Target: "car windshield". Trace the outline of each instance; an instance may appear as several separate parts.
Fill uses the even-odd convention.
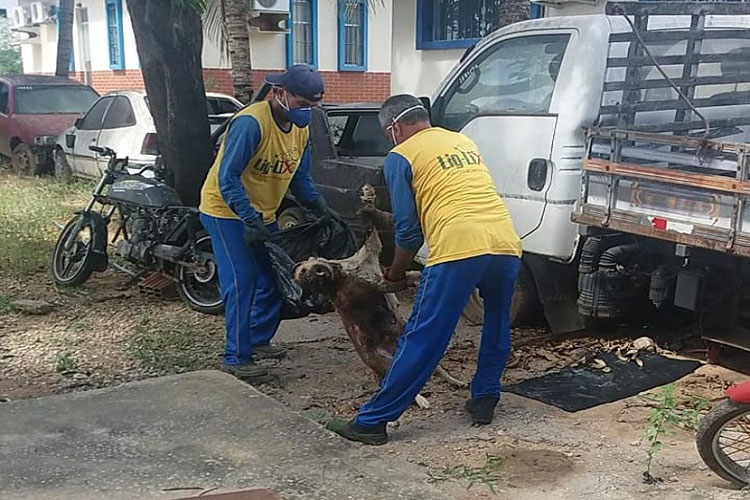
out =
[[[21,114],[83,114],[98,99],[98,95],[89,87],[74,85],[68,86],[64,85],[44,86],[33,85],[35,86],[19,86],[16,90],[16,113]]]

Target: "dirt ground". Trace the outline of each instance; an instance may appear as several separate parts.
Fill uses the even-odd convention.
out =
[[[653,404],[647,397],[636,397],[572,414],[513,394],[506,394],[491,426],[472,428],[462,410],[468,390],[453,388],[435,376],[423,392],[432,405],[429,409],[410,408],[397,427],[390,429],[391,443],[371,450],[373,455],[397,455],[424,468],[424,478],[458,499],[613,499],[652,498],[681,500],[750,498],[707,471],[695,449],[692,431],[679,429],[664,438],[664,448],[657,456],[652,472],[664,481],[653,486],[642,483],[646,454],[645,433]],[[168,373],[219,367],[223,341],[222,319],[191,312],[177,300],[166,300],[125,285],[128,277],[114,272],[99,274],[79,289],[57,290],[45,272],[26,278],[0,278],[0,395],[2,401],[36,397],[62,392],[85,390]],[[372,378],[352,348],[334,313],[284,323],[276,340],[290,348],[289,358],[268,364],[275,377],[259,388],[289,407],[321,423],[333,415],[351,416],[377,389]],[[604,340],[583,336],[573,340],[551,339],[544,329],[514,331],[515,355],[506,374],[506,383],[526,379],[561,365],[564,355],[578,348],[599,346]],[[725,385],[746,376],[709,364],[677,383],[680,402],[687,408],[699,397],[718,400]],[[469,380],[473,369],[480,329],[462,323],[444,365],[454,376]],[[13,310],[10,301],[20,298],[45,300],[55,307],[46,315],[28,315]],[[684,351],[691,351],[692,343],[681,340]],[[644,335],[639,328],[631,336]]]

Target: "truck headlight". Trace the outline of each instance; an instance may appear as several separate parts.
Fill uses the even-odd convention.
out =
[[[35,145],[40,146],[54,146],[57,142],[57,136],[37,136],[34,140]]]

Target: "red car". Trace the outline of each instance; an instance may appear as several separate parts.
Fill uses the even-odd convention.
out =
[[[52,169],[52,154],[59,135],[74,124],[75,120],[85,112],[100,97],[91,87],[63,77],[35,75],[0,76],[0,154],[11,159],[12,166],[18,173],[41,174]]]

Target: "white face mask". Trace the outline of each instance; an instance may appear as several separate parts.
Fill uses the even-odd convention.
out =
[[[393,118],[391,125],[385,129],[390,131],[392,139],[394,146],[398,144],[395,134],[395,126],[397,122],[401,119],[407,114],[415,110],[420,109],[427,109],[420,105],[416,105],[406,109]]]

